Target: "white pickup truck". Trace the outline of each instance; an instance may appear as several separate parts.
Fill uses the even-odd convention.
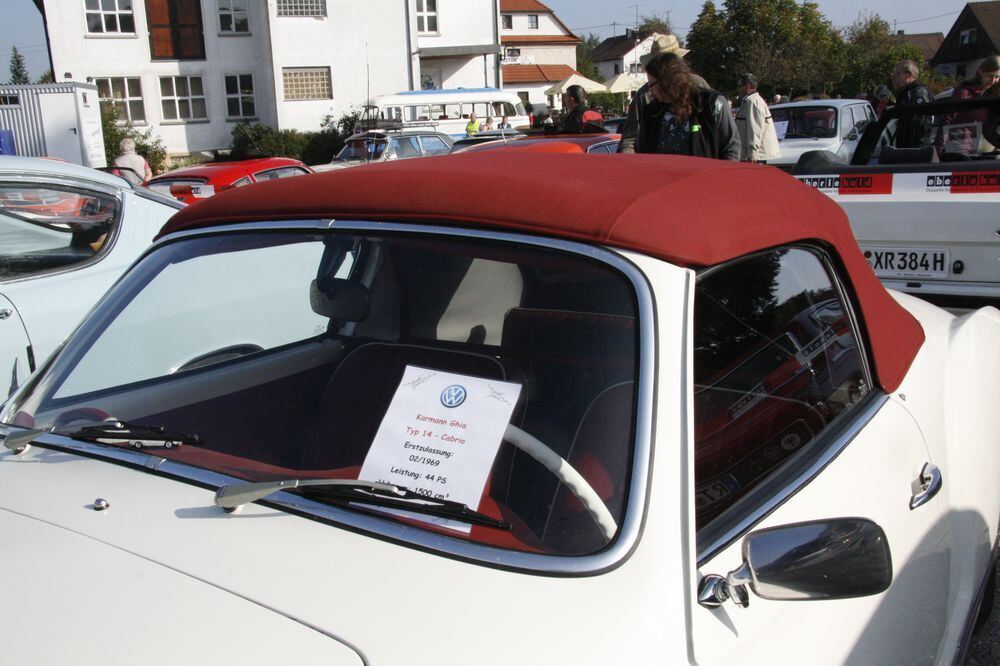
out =
[[[797,178],[827,194],[844,208],[862,251],[879,277],[888,287],[917,295],[943,306],[961,308],[1000,303],[1000,156],[997,123],[1000,118],[1000,97],[956,101],[947,100],[916,106],[891,108],[865,130],[850,164],[839,162],[833,154],[818,151],[803,155],[793,172]]]

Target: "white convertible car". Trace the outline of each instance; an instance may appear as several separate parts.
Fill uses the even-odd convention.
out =
[[[52,353],[105,291],[143,251],[166,220],[181,207],[179,203],[128,183],[123,179],[91,169],[52,160],[3,156],[0,160],[0,403]]]
[[[989,611],[1000,511],[1000,311],[987,307],[959,318],[914,297],[886,291],[866,263],[837,204],[772,168],[679,157],[539,154],[489,151],[301,177],[228,192],[179,212],[52,359],[0,411],[0,546],[12,564],[0,577],[7,605],[2,653],[9,663],[482,664],[949,664],[960,659],[974,626]],[[467,188],[468,173],[493,173],[494,188]]]

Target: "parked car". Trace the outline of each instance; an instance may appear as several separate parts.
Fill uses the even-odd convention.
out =
[[[507,140],[508,141],[518,137],[523,136],[523,132],[513,129],[495,130],[482,131],[474,135],[456,139],[452,145],[450,152],[458,152],[467,147],[484,143]]]
[[[424,157],[448,154],[455,140],[447,134],[430,129],[425,130],[411,129],[382,129],[359,132],[349,137],[341,151],[327,164],[316,165],[311,168],[319,172],[357,166],[365,164],[418,157]]]
[[[237,159],[223,158],[214,161],[176,169],[155,177],[144,183],[148,188],[165,195],[173,197],[187,204],[191,204],[210,197],[219,192],[261,182],[312,173],[312,169],[297,159],[281,157],[255,157],[247,159]]]
[[[122,272],[139,256],[165,221],[183,205],[142,188],[134,187],[123,179],[96,170],[47,159],[2,156],[0,160],[0,403],[8,397],[53,351]]]
[[[803,152],[819,150],[828,151],[834,154],[838,160],[849,161],[865,128],[876,119],[874,110],[867,101],[856,99],[822,99],[771,105],[770,109],[779,141],[780,157],[775,160],[769,160],[768,164],[790,172]]]
[[[295,660],[339,664],[678,664],[948,664],[960,657],[995,566],[1000,490],[995,478],[1000,462],[1000,312],[991,307],[960,317],[881,286],[858,249],[844,215],[832,201],[772,168],[675,156],[547,154],[493,150],[337,172],[227,192],[178,213],[51,362],[0,410],[0,547],[30,567],[8,567],[0,582],[18,608],[6,618],[3,653],[11,663],[172,663]],[[93,427],[116,423],[169,430],[188,444],[155,450],[93,441]],[[87,612],[115,630],[116,640],[94,640]],[[719,479],[708,511],[698,511],[708,479]],[[495,187],[469,187],[469,174],[491,174]]]
[[[620,135],[607,133],[587,134],[532,133],[523,135],[506,141],[490,141],[454,149],[454,153],[469,152],[476,152],[512,149],[533,152],[606,154],[615,153],[620,139]]]
[[[627,120],[627,116],[617,116],[604,119],[603,124],[604,128],[611,132],[620,134]]]
[[[878,122],[868,126],[849,165],[822,153],[805,153],[795,169],[796,177],[831,197],[845,209],[855,235],[875,273],[889,286],[952,308],[973,308],[987,304],[1000,305],[1000,239],[995,211],[1000,203],[1000,167],[997,128],[1000,118],[1000,98],[945,100],[914,106],[889,108]],[[900,132],[901,126],[922,126],[916,146],[910,130]]]

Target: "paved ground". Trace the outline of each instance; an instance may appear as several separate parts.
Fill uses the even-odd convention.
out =
[[[998,578],[993,611],[987,623],[973,638],[967,656],[966,666],[994,666],[1000,663],[1000,578]]]

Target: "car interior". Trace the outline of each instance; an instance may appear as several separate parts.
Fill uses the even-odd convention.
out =
[[[270,233],[185,240],[153,254],[162,264],[130,275],[148,274],[97,315],[102,338],[83,340],[66,354],[66,370],[41,404],[20,406],[19,419],[68,433],[86,421],[109,419],[160,425],[199,436],[201,444],[161,452],[164,457],[252,481],[307,477],[356,478],[407,366],[519,384],[522,388],[510,423],[539,440],[581,473],[620,525],[631,472],[637,377],[637,309],[633,286],[620,274],[602,263],[565,253],[507,244],[399,235],[280,236]],[[505,441],[496,456],[478,509],[510,523],[510,532],[475,525],[468,540],[530,552],[569,555],[593,553],[609,543],[573,492],[536,459]],[[192,281],[197,261],[211,266],[229,253],[256,252],[260,258],[247,266],[264,274],[291,273],[264,261],[269,246],[283,244],[298,266],[286,292],[266,294],[248,279],[244,293],[201,285],[203,302],[172,318],[172,331],[154,332],[168,306],[155,295],[184,289],[171,281],[172,267],[190,260]],[[171,346],[229,327],[210,349],[169,350]],[[295,332],[270,339],[263,329],[283,326]],[[125,341],[146,337],[142,349]],[[260,321],[270,301],[279,305]]]

